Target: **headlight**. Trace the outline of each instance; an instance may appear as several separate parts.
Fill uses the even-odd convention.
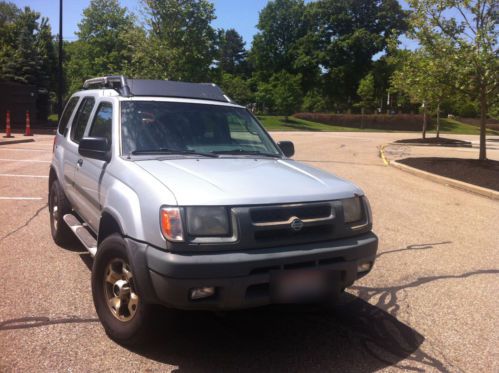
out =
[[[344,216],[345,223],[352,223],[360,221],[362,218],[362,202],[360,197],[351,198],[342,200]]]
[[[163,234],[165,238],[171,241],[183,241],[183,230],[180,209],[176,207],[165,207],[160,210],[160,217],[161,229]]]
[[[367,222],[371,223],[371,225],[373,221],[372,216],[372,212],[370,204],[368,198],[365,196],[363,196],[362,199],[363,200],[366,213],[367,218]]]
[[[186,207],[187,229],[188,235],[200,237],[228,236],[230,233],[230,228],[228,212],[225,207]]]

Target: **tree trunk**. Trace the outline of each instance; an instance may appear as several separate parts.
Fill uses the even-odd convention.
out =
[[[439,138],[440,132],[440,103],[438,103],[437,106],[437,128],[436,128],[437,130],[436,137]]]
[[[481,88],[480,99],[480,139],[479,160],[487,160],[486,153],[486,125],[487,109],[488,111],[487,104],[486,95],[484,86]]]
[[[426,139],[427,120],[426,106],[424,103],[423,114],[423,120],[422,137],[424,139]]]
[[[364,118],[365,110],[363,106],[361,109],[361,129],[364,129]]]

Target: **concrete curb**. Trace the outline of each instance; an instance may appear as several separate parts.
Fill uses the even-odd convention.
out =
[[[386,157],[384,153],[384,150],[386,146],[391,145],[389,144],[382,144],[379,151],[381,159],[382,159],[385,166],[389,166],[390,162]]]
[[[393,142],[386,145],[405,146],[412,146],[433,147],[455,147],[472,148],[473,146],[474,145],[470,142],[461,144],[431,144],[411,143],[401,143]]]
[[[460,181],[438,175],[417,169],[400,163],[394,160],[390,161],[390,165],[401,170],[423,178],[440,184],[449,186],[458,189],[483,196],[492,199],[499,201],[499,192]]]
[[[4,145],[15,144],[24,143],[35,142],[35,139],[31,138],[27,139],[22,139],[14,140],[0,139],[0,146]]]

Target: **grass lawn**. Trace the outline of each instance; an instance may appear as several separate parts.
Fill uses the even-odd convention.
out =
[[[351,132],[364,131],[361,129],[341,126],[324,124],[300,119],[292,117],[289,117],[286,123],[284,116],[258,116],[258,118],[267,130],[272,131],[314,131]],[[380,131],[378,130],[366,130],[365,131]]]
[[[446,119],[441,119],[440,130],[441,133],[467,134],[475,135],[479,135],[480,131],[479,127],[463,123],[453,119],[444,118]],[[499,135],[499,132],[494,130],[487,130],[487,134],[495,135]],[[436,132],[435,128],[435,124],[432,124],[431,133]]]
[[[348,132],[357,132],[361,131],[370,132],[397,132],[395,131],[385,131],[377,129],[371,129],[367,128],[363,130],[358,128],[341,126],[342,125],[331,125],[314,122],[291,117],[290,116],[286,122],[283,116],[257,116],[267,130],[272,131],[315,131]],[[441,119],[441,133],[468,134],[475,135],[479,135],[479,128],[474,126],[462,123],[452,119]],[[487,134],[499,135],[499,132],[488,129]],[[434,125],[431,125],[429,133],[436,133]]]

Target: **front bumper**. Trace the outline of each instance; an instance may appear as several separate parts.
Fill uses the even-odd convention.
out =
[[[141,294],[149,301],[180,309],[234,309],[254,307],[270,304],[274,302],[271,292],[273,274],[280,271],[289,271],[299,269],[317,269],[335,273],[336,288],[343,288],[349,286],[368,272],[357,273],[357,265],[367,261],[374,263],[379,241],[374,233],[370,232],[360,236],[325,242],[245,251],[206,253],[179,253],[165,252],[154,247],[132,241],[132,245],[140,250],[131,250],[130,254],[137,259],[132,261]],[[189,290],[200,287],[216,287],[215,295],[209,298],[194,300],[189,299]]]

